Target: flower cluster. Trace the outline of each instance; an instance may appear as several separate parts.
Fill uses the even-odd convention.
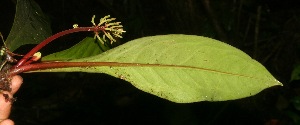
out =
[[[117,18],[110,18],[110,15],[108,15],[100,19],[100,21],[98,25],[96,25],[94,21],[95,17],[95,14],[92,18],[92,24],[96,27],[98,27],[104,30],[100,30],[104,33],[102,39],[100,37],[98,32],[95,32],[95,39],[97,36],[97,38],[103,45],[105,41],[106,43],[106,37],[111,41],[110,43],[116,42],[116,41],[115,37],[122,38],[122,36],[121,35],[127,31],[125,31],[123,30],[123,26],[119,24],[121,24],[121,22],[112,22]]]

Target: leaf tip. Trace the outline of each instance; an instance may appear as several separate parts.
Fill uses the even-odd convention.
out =
[[[274,79],[274,80],[277,86],[278,85],[283,86],[283,84],[279,81],[276,79]]]

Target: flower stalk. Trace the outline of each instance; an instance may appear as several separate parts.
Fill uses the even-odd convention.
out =
[[[107,42],[106,37],[110,40],[110,44],[111,44],[117,40],[114,38],[122,38],[122,34],[127,32],[123,30],[123,26],[119,24],[121,24],[121,22],[115,22],[113,21],[117,18],[112,18],[111,19],[109,15],[100,19],[100,22],[96,25],[95,21],[94,23],[95,16],[92,17],[92,21],[93,26],[89,27],[79,27],[78,24],[74,24],[72,29],[69,29],[55,34],[46,39],[32,49],[18,61],[15,65],[11,67],[5,64],[10,61],[6,59],[3,60],[3,64],[0,65],[1,66],[0,81],[0,91],[4,90],[5,91],[10,91],[10,78],[15,75],[25,72],[37,70],[42,69],[61,68],[68,67],[83,67],[96,66],[115,65],[117,64],[106,62],[51,62],[44,62],[32,63],[35,62],[41,58],[41,52],[37,52],[49,43],[58,38],[68,34],[79,32],[93,32],[95,33],[95,37],[93,38],[97,38],[103,45]],[[7,56],[7,52],[3,50],[0,51],[3,56],[6,53]],[[101,39],[99,35],[100,33],[104,33]]]
[[[25,64],[29,64],[32,62],[27,62],[32,56],[49,43],[56,39],[65,35],[77,32],[83,32],[81,31],[89,32],[91,31],[95,33],[95,37],[93,38],[97,38],[103,45],[106,41],[105,35],[111,42],[110,43],[116,42],[116,40],[114,37],[122,38],[122,36],[121,35],[127,31],[125,31],[123,30],[123,26],[119,24],[122,22],[112,22],[117,18],[110,18],[110,15],[104,17],[100,19],[100,22],[96,25],[94,21],[95,17],[93,14],[92,21],[91,21],[93,25],[92,27],[79,27],[78,24],[74,24],[73,27],[73,29],[70,29],[57,33],[54,35],[46,39],[36,46],[23,57],[14,67],[19,67]],[[99,33],[101,33],[102,31],[104,35],[102,39],[99,37]]]

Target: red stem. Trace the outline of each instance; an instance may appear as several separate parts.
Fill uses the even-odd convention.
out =
[[[41,62],[43,63],[38,63],[25,65],[18,67],[12,67],[9,72],[9,76],[13,76],[19,74],[23,72],[39,70],[48,69],[60,68],[75,67],[85,67],[102,66],[119,66],[117,67],[124,66],[149,66],[146,64],[128,63],[109,62]],[[159,65],[157,64],[151,64],[154,65]]]
[[[40,62],[42,63],[38,63],[25,65],[18,67],[12,67],[9,72],[8,76],[13,76],[19,74],[23,72],[33,71],[40,70],[49,69],[62,68],[75,67],[79,67],[86,68],[98,66],[97,67],[103,66],[112,67],[165,67],[184,68],[188,68],[202,70],[211,72],[215,72],[225,74],[240,76],[252,78],[254,77],[250,76],[239,74],[232,73],[221,71],[210,69],[197,67],[189,66],[172,65],[166,64],[154,64],[134,63],[130,63],[112,62]]]
[[[100,27],[96,26],[94,27],[80,27],[67,30],[57,33],[54,35],[46,39],[36,46],[23,57],[15,66],[15,67],[19,67],[25,64],[25,63],[27,64],[29,63],[26,63],[31,56],[32,58],[32,55],[41,49],[46,45],[56,39],[62,36],[72,33],[84,31],[91,31],[96,32],[103,31],[104,29]]]

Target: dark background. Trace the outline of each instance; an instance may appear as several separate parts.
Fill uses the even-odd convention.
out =
[[[193,0],[35,0],[51,21],[52,32],[54,33],[71,28],[74,23],[90,27],[91,16],[96,14],[98,18],[110,15],[123,23],[126,32],[123,39],[119,39],[119,45],[127,41],[146,36],[166,34],[188,34],[206,36],[226,42],[242,50],[260,62],[279,80],[286,86],[268,89],[252,97],[232,101],[216,102],[201,102],[189,104],[176,104],[138,90],[126,82],[103,74],[71,73],[45,73],[23,74],[24,83],[17,95],[18,101],[14,103],[11,118],[18,124],[68,124],[72,125],[79,124],[135,124],[196,125],[200,124],[213,125],[227,124],[234,125],[281,125],[299,124],[300,116],[296,98],[300,95],[298,81],[290,81],[292,70],[299,64],[300,36],[300,5],[297,0]],[[0,0],[0,30],[6,39],[12,25],[15,11],[15,0]],[[93,34],[76,34],[59,39],[44,50],[53,52],[73,46],[63,41],[78,41],[87,36],[93,36]],[[28,51],[24,48],[18,51]]]

